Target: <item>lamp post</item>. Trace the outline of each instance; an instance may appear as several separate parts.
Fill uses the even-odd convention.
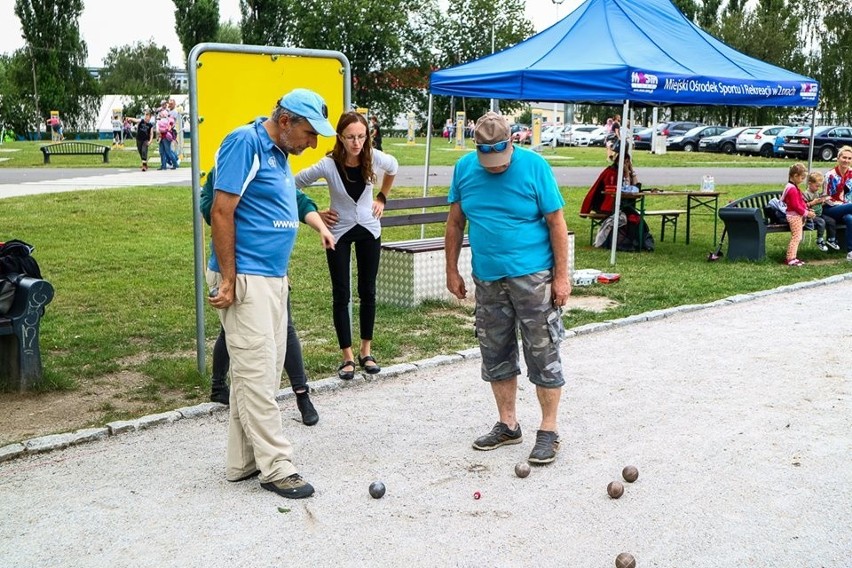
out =
[[[30,43],[24,34],[20,37],[25,40],[31,59],[31,66],[33,78],[34,94],[34,99],[38,120],[37,129],[40,133],[41,117],[39,106],[39,100],[37,86],[37,80],[35,63],[34,54]]]

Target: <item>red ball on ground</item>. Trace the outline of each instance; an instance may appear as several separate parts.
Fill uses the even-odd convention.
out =
[[[474,492],[473,496],[475,500],[479,500],[481,497],[481,495],[479,491],[475,491],[477,492]]]

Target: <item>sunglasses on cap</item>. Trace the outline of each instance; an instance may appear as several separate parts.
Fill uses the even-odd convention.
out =
[[[493,152],[498,153],[503,152],[508,146],[511,140],[506,140],[491,144],[476,144],[477,150],[483,153],[489,153]]]

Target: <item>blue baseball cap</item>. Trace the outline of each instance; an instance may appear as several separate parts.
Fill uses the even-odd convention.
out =
[[[328,108],[323,99],[319,95],[312,91],[305,89],[295,89],[281,97],[279,104],[280,106],[308,120],[312,127],[322,136],[331,137],[336,135],[336,131],[328,120]]]

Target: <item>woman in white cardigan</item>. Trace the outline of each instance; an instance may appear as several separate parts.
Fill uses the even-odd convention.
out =
[[[366,373],[373,374],[381,370],[371,352],[376,306],[376,282],[381,246],[381,226],[379,220],[398,169],[398,161],[391,156],[372,148],[366,118],[355,111],[345,113],[341,116],[336,127],[337,137],[333,150],[316,164],[300,172],[296,177],[296,187],[303,188],[324,177],[330,190],[330,211],[323,216],[336,242],[335,249],[326,251],[332,287],[334,324],[343,361],[338,368],[338,377],[347,380],[354,377],[356,367],[348,307],[351,293],[349,281],[351,248],[354,243],[358,276],[360,343],[358,363]],[[384,172],[380,190],[374,197],[373,192],[377,169]]]

